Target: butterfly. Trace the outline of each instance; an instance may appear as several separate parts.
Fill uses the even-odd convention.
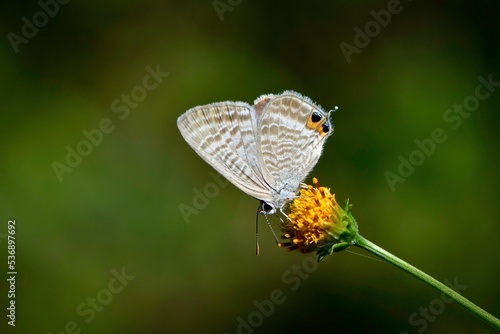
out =
[[[271,94],[263,95],[256,99],[253,106],[243,102],[235,102],[227,101],[198,106],[188,110],[178,118],[177,124],[182,136],[195,152],[216,170],[242,191],[260,201],[259,212],[265,214],[275,214],[278,208],[283,214],[283,207],[296,197],[301,184],[317,163],[321,155],[325,141],[334,132],[329,117],[331,111],[327,113],[310,99],[294,91],[286,91],[276,95]]]

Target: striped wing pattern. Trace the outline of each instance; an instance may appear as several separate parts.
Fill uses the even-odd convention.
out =
[[[271,99],[263,109],[261,117],[258,121],[259,134],[260,163],[265,169],[264,173],[268,182],[277,192],[273,201],[279,206],[288,200],[293,199],[300,184],[314,167],[321,155],[324,142],[327,136],[321,136],[316,129],[310,129],[306,125],[313,111],[320,113],[326,120],[328,116],[323,110],[308,99],[293,92],[286,92]]]
[[[299,186],[316,164],[321,154],[325,137],[321,137],[316,130],[310,129],[305,126],[312,112],[317,111],[327,116],[323,111],[305,99],[294,94],[287,93],[276,97],[270,100],[263,112],[258,124],[259,128],[259,144],[261,165],[266,168],[266,180],[278,191],[295,192]]]
[[[190,109],[178,118],[177,124],[182,136],[195,152],[227,179],[247,194],[258,199],[272,201],[270,190],[261,174],[258,164],[258,153],[256,139],[257,123],[255,113],[250,105],[239,102],[221,102]]]

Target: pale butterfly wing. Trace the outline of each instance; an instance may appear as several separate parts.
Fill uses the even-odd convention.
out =
[[[292,91],[286,91],[279,95],[264,95],[257,99],[254,107],[242,102],[221,102],[192,108],[178,118],[177,123],[183,137],[198,155],[236,186],[249,195],[271,205],[270,209],[262,207],[266,213],[271,213],[295,197],[300,184],[315,165],[320,157],[325,140],[332,132],[328,114],[306,97]]]
[[[254,108],[243,102],[220,102],[190,109],[178,118],[177,125],[183,137],[196,153],[227,179],[244,192],[255,198],[266,201],[272,201],[271,189],[265,182],[259,164],[256,136],[257,128],[257,121]]]
[[[321,155],[324,142],[332,132],[328,114],[323,111],[321,107],[313,103],[310,99],[292,91],[286,91],[279,95],[271,95],[263,96],[255,101],[255,108],[258,116],[258,137],[259,159],[265,179],[274,188],[273,203],[276,207],[280,207],[288,201],[294,198],[300,184],[307,176],[316,164]]]

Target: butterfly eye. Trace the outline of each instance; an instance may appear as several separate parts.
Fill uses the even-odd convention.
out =
[[[312,123],[316,123],[320,121],[323,118],[321,114],[317,112],[313,112],[311,116],[311,121]]]
[[[272,214],[275,210],[274,206],[266,202],[262,201],[261,206],[261,213],[270,214]]]

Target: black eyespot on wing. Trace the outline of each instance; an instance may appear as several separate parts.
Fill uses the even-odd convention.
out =
[[[263,201],[261,205],[262,212],[263,211],[267,213],[272,212],[274,209],[274,207],[266,202]]]
[[[318,112],[317,113],[316,111],[312,113],[311,117],[311,121],[314,123],[316,123],[322,120],[323,116]]]
[[[324,133],[328,133],[331,129],[331,127],[329,123],[327,122],[326,122],[322,125],[322,129]]]

